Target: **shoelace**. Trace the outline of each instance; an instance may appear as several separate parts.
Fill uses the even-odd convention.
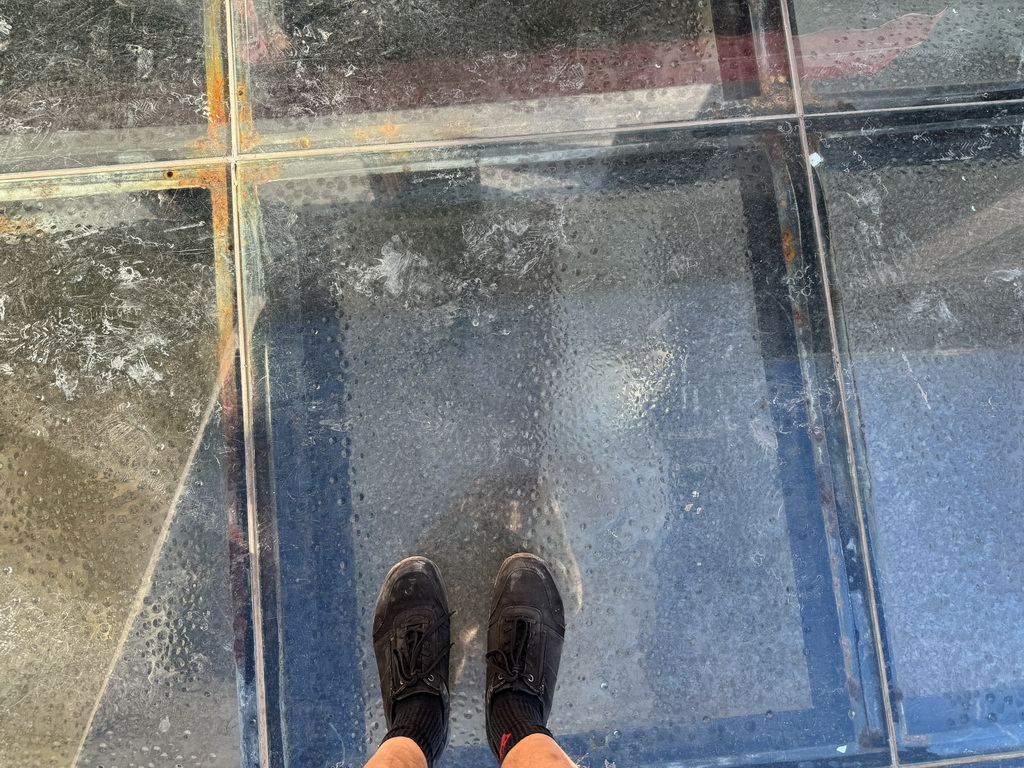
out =
[[[425,640],[437,629],[455,613],[451,611],[437,619],[422,630],[415,628],[409,628],[406,633],[405,642],[396,646],[393,650],[400,684],[399,689],[415,684],[430,676],[439,663],[455,644],[450,643],[440,648],[428,664],[420,664],[420,653]]]
[[[522,678],[528,683],[535,683],[533,675],[525,675],[523,662],[532,629],[532,623],[518,616],[512,626],[512,637],[511,649],[508,653],[503,649],[496,649],[488,652],[485,657],[488,663],[494,666],[499,673],[499,677],[502,681],[511,683]]]

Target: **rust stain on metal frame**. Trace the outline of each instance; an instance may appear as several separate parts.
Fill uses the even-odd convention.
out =
[[[202,154],[208,154],[227,151],[228,110],[227,77],[225,66],[224,50],[222,42],[224,35],[223,4],[217,0],[204,0],[204,55],[208,112],[207,135],[193,143],[191,148]]]
[[[0,237],[5,239],[27,237],[36,235],[39,231],[39,225],[34,221],[20,218],[14,219],[0,213]]]
[[[251,104],[247,85],[243,83],[238,83],[236,90],[237,105],[238,111],[239,150],[244,151],[254,148],[260,143],[261,137],[254,127]]]
[[[281,161],[259,161],[256,163],[248,163],[244,164],[244,183],[253,189],[246,193],[254,199],[257,197],[256,189],[261,184],[277,180],[281,178],[283,171],[283,167]]]
[[[235,302],[239,294],[235,264],[235,223],[232,208],[232,180],[229,165],[220,165],[184,173],[176,178],[181,187],[199,186],[210,191],[215,277],[215,290],[218,320],[219,401],[222,409],[222,432],[226,446],[236,444],[241,440],[248,444],[244,396],[240,388],[245,386],[245,351],[240,331],[244,326],[241,309]],[[236,490],[231,496],[227,513],[229,573],[233,610],[233,652],[238,669],[244,668],[250,650],[246,637],[258,637],[261,620],[253,600],[258,598],[253,590],[253,581],[258,582],[258,571],[254,573],[251,542],[256,541],[249,516],[251,456],[248,447],[243,458],[237,451],[228,451],[223,464],[229,487]],[[243,736],[241,760],[246,765],[256,757],[263,766],[267,760],[247,753],[247,739]],[[255,650],[258,665],[262,668],[259,651]],[[280,173],[275,162],[272,174]],[[266,731],[265,724],[258,731]],[[245,488],[242,495],[236,491]]]
[[[792,232],[784,229],[782,233],[782,237],[783,253],[784,259],[787,264],[793,262],[796,257],[796,250],[794,246],[794,237]]]
[[[810,278],[804,260],[797,208],[791,197],[793,190],[785,163],[785,153],[777,139],[770,148],[774,163],[782,169],[781,178],[773,173],[781,229],[780,242],[796,338],[801,376],[805,390],[810,396],[807,403],[808,434],[817,480],[817,488],[824,529],[833,596],[841,623],[853,622],[852,607],[845,590],[846,566],[843,554],[836,496],[833,484],[835,479],[828,470],[831,464],[821,405],[814,394],[816,390],[811,333],[810,311],[805,293]],[[843,633],[840,638],[846,689],[852,703],[859,701],[863,693],[858,677],[858,661],[852,639]],[[861,737],[874,737],[869,732]]]
[[[230,188],[226,167],[222,167],[198,173],[199,180],[211,191],[212,221],[216,295],[219,333],[218,338],[218,359],[220,363],[221,385],[229,383],[233,386],[237,340],[235,312],[234,246],[232,242],[233,223],[231,217]]]
[[[232,240],[233,223],[231,217],[230,186],[227,169],[224,165],[180,171],[166,171],[164,177],[175,187],[183,188],[196,187],[206,188],[210,192],[212,217],[213,253],[215,272],[215,289],[218,319],[218,336],[217,355],[220,365],[220,382],[222,386],[234,375],[235,357],[237,345],[235,306],[234,247]]]

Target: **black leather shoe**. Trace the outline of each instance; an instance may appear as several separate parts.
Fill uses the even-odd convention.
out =
[[[542,725],[546,725],[555,689],[565,629],[563,604],[554,581],[544,561],[532,554],[520,553],[505,560],[497,575],[492,599],[487,641],[487,680],[485,700],[485,711],[489,720],[493,695],[506,691],[515,691],[535,697],[541,706]]]
[[[449,693],[448,681],[451,643],[450,620],[451,615],[442,578],[435,564],[425,557],[410,557],[396,564],[386,577],[376,603],[373,627],[373,642],[380,677],[382,698],[388,729],[393,727],[395,704],[416,694],[429,694],[438,697],[444,732],[443,744],[448,741]]]

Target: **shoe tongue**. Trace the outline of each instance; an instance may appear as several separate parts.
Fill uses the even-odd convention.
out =
[[[399,645],[404,646],[411,649],[423,635],[422,628],[411,627],[406,629],[407,630],[399,637]]]
[[[508,653],[513,672],[519,673],[523,671],[524,663],[526,659],[527,649],[530,639],[532,622],[518,615],[510,622],[508,627],[510,646]]]
[[[403,630],[399,635],[399,641],[411,647],[419,640],[423,637],[429,623],[425,620],[414,620],[405,624]]]
[[[396,636],[396,645],[398,650],[410,655],[408,660],[411,665],[417,666],[417,659],[412,657],[413,652],[418,657],[423,655],[430,644],[430,638],[425,637],[425,633],[430,625],[430,616],[409,616],[403,624],[402,629]]]

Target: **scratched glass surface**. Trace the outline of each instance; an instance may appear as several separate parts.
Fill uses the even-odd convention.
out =
[[[805,106],[808,112],[832,111],[1024,97],[1024,7],[1014,0],[979,0],[952,4],[943,0],[905,0],[880,2],[876,0],[791,0],[795,18],[795,44]]]
[[[52,0],[42,3],[17,1],[0,5],[0,171],[18,171],[223,154],[225,117],[217,75],[207,80],[207,67],[220,71],[222,54],[219,4],[198,0],[154,3],[143,0]]]
[[[886,130],[854,121],[823,135],[821,171],[835,253],[835,271],[855,402],[859,410],[874,548],[902,748],[908,758],[943,757],[993,749],[1019,749],[1024,735],[1024,652],[1020,629],[1024,606],[1024,568],[1019,557],[1024,541],[1018,513],[1024,492],[1024,414],[1020,406],[1024,393],[1024,167],[1020,139],[1020,114],[944,124],[932,115],[927,129],[909,119]]]
[[[131,191],[57,179],[35,200],[39,187],[0,186],[0,384],[4,393],[0,435],[0,764],[14,768],[63,765],[146,765],[161,756],[184,767],[237,764],[239,749],[227,558],[227,479],[221,469],[225,441],[218,354],[217,280],[231,280],[230,271],[215,270],[210,193],[202,189],[146,189],[147,181],[133,180]]]
[[[840,647],[831,577],[806,573],[808,560],[828,569],[815,479],[794,469],[793,448],[808,437],[799,362],[767,352],[787,333],[762,315],[788,303],[784,279],[765,280],[751,253],[783,264],[777,202],[765,150],[704,135],[675,143],[615,147],[607,136],[571,159],[524,150],[517,160],[455,159],[440,152],[403,156],[404,166],[374,168],[389,159],[289,161],[278,168],[284,178],[257,186],[263,260],[246,267],[267,292],[254,333],[257,380],[266,385],[267,486],[277,518],[279,597],[285,743],[295,764],[325,764],[373,751],[385,731],[370,635],[374,599],[389,566],[415,552],[439,563],[456,613],[454,621],[452,743],[445,765],[471,765],[487,759],[482,741],[483,642],[490,585],[503,557],[525,548],[551,562],[568,610],[569,626],[551,727],[581,763],[759,752],[799,747],[811,754],[870,752],[852,733],[862,703],[848,700],[840,672],[852,646]],[[800,518],[779,478],[785,474],[813,498]],[[754,285],[781,293],[759,305]],[[773,127],[763,141],[778,146],[784,136]],[[258,179],[261,167],[248,163],[242,173]]]
[[[620,2],[609,0],[555,3],[546,0],[406,3],[363,0],[332,4],[309,0],[286,3],[246,0],[237,4],[237,69],[247,76],[247,92],[255,134],[242,137],[247,146],[290,149],[327,145],[366,145],[401,141],[523,134],[656,123],[696,118],[791,112],[791,93],[778,3],[766,0],[744,3],[700,0],[637,0],[625,12]]]

